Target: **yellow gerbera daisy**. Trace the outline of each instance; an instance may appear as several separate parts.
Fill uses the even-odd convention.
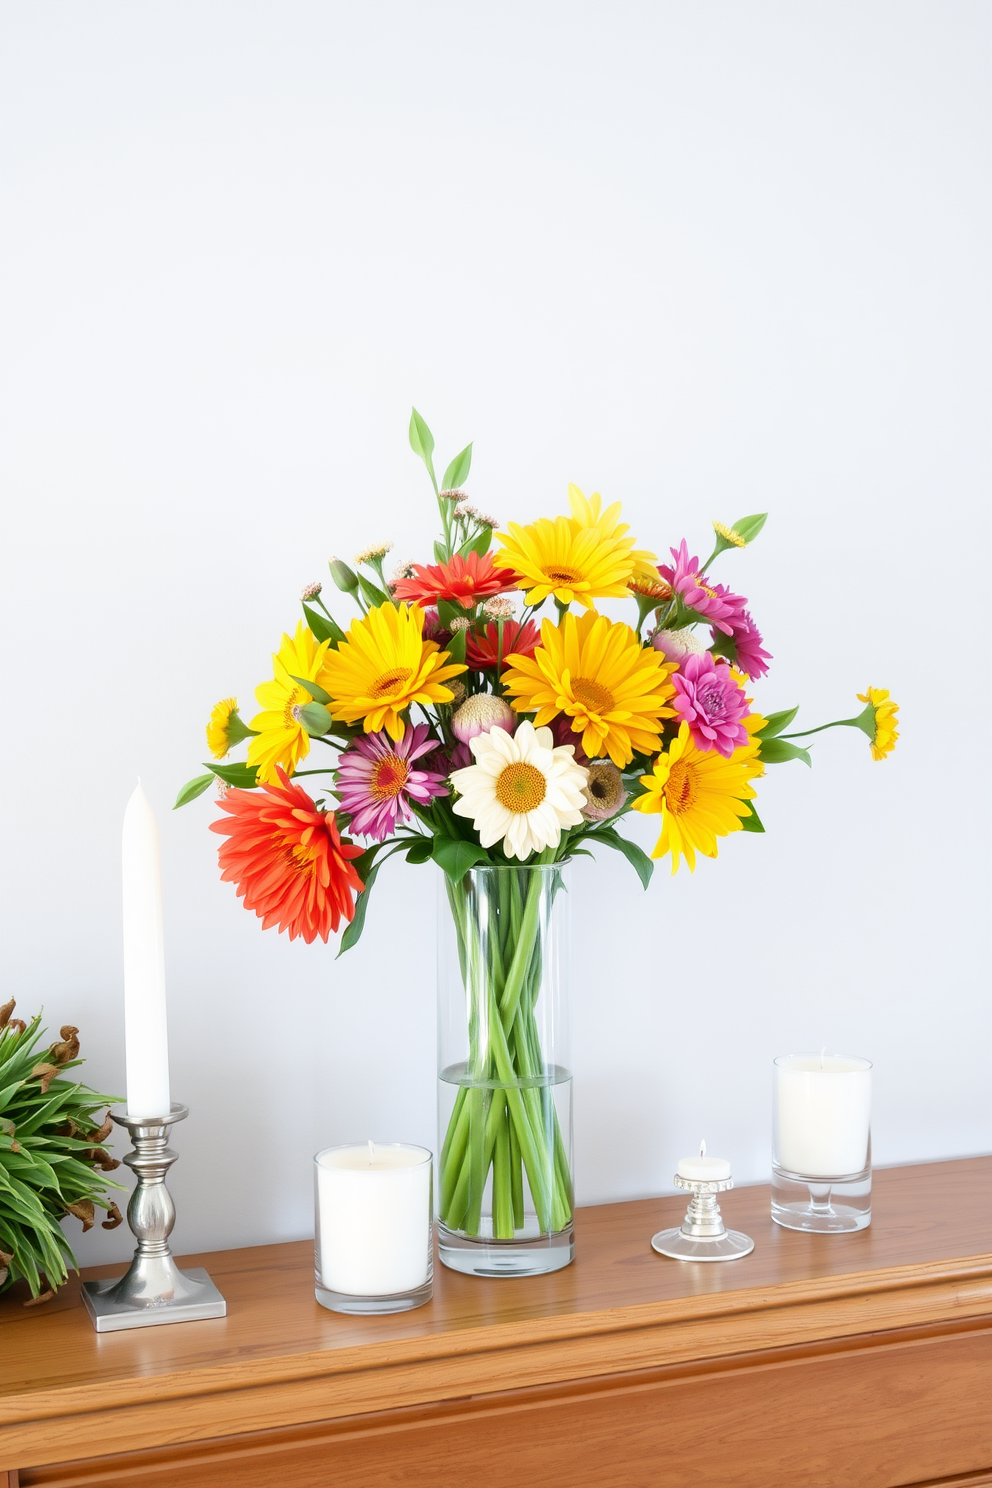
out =
[[[281,765],[290,776],[309,751],[309,736],[294,711],[314,700],[310,692],[294,679],[299,677],[314,681],[320,687],[326,686],[324,670],[329,641],[319,642],[301,620],[293,637],[284,633],[278,652],[273,655],[274,678],[256,688],[255,696],[263,711],[254,717],[250,726],[257,734],[249,743],[247,763],[257,766],[257,781],[267,783],[278,783],[276,767]]]
[[[508,534],[494,558],[495,565],[515,570],[521,577],[528,605],[538,605],[552,595],[563,605],[575,600],[591,610],[594,598],[627,597],[627,581],[633,576],[635,566],[630,554],[631,540],[610,535],[598,526],[581,527],[568,517],[560,516],[554,519],[542,518],[525,528],[513,522],[508,524]]]
[[[240,724],[237,699],[227,697],[214,705],[206,729],[207,744],[213,758],[220,759],[227,754],[232,743],[247,735],[242,724],[236,739],[231,737],[231,724],[234,719]]]
[[[888,690],[869,687],[865,695],[858,694],[858,700],[869,705],[874,711],[874,736],[871,741],[871,753],[874,760],[882,760],[893,751],[899,735],[895,726],[897,722],[898,705],[890,701],[890,695]]]
[[[332,700],[329,706],[334,718],[350,723],[362,720],[365,733],[386,729],[393,741],[401,740],[406,729],[401,713],[412,704],[451,703],[454,693],[442,683],[466,670],[464,665],[451,662],[448,652],[440,651],[436,642],[423,639],[424,610],[416,605],[387,603],[369,611],[365,617],[353,621],[344,640],[327,657],[325,686]]]
[[[582,748],[591,759],[606,753],[619,768],[631,762],[634,752],[651,753],[657,749],[663,719],[674,716],[674,710],[665,705],[675,692],[669,674],[676,669],[657,650],[642,647],[631,627],[592,612],[579,616],[565,615],[559,628],[549,618],[542,623],[541,642],[531,657],[515,653],[508,656],[504,684],[516,712],[536,712],[535,726],[542,727],[559,714],[567,715],[575,732],[582,733]]]
[[[634,550],[634,539],[626,536],[629,531],[629,524],[620,522],[621,506],[619,502],[613,503],[603,513],[601,495],[597,492],[588,497],[573,483],[568,486],[568,496],[573,521],[581,531],[596,527],[605,539],[621,541],[628,549],[628,557],[632,565],[632,574],[634,578],[643,580],[652,585],[660,584],[656,555],[646,550]]]
[[[672,875],[678,870],[681,855],[694,872],[696,851],[710,858],[717,857],[717,838],[741,829],[742,819],[750,813],[745,803],[756,795],[749,781],[761,774],[761,763],[750,756],[752,745],[741,746],[728,760],[714,751],[700,752],[692,741],[688,725],[683,723],[667,751],[657,756],[652,773],[640,777],[646,793],[635,798],[633,808],[646,814],[662,814],[662,831],[651,857],[672,853]]]

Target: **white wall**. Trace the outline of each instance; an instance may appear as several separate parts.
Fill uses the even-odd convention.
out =
[[[305,582],[373,537],[394,538],[398,555],[425,556],[433,503],[405,436],[411,401],[431,420],[445,456],[476,440],[472,495],[505,519],[561,509],[569,479],[619,499],[644,544],[706,543],[709,521],[769,509],[769,524],[754,550],[720,560],[751,600],[776,661],[757,698],[766,711],[801,701],[809,724],[856,711],[855,691],[884,684],[902,704],[902,740],[884,765],[853,730],[824,736],[812,771],[790,764],[761,783],[765,837],[738,836],[693,876],[659,877],[647,897],[618,858],[577,868],[574,1002],[578,1186],[585,1202],[657,1193],[702,1132],[746,1182],[768,1175],[771,1057],[792,1047],[830,1045],[876,1061],[875,1153],[880,1164],[963,1154],[991,1147],[983,881],[987,856],[987,630],[989,315],[989,6],[961,0],[836,3],[312,3],[308,0],[21,0],[3,7],[7,327],[4,723],[4,994],[81,1027],[90,1081],[121,1091],[120,813],[138,770],[162,818],[174,1089],[193,1111],[177,1138],[178,1246],[187,1250],[302,1236],[311,1229],[309,1157],[320,1144],[371,1134],[433,1143],[433,869],[384,873],[361,947],[343,960],[262,931],[217,877],[208,797],[172,816],[174,792],[204,757],[202,730],[212,701],[234,690],[246,708]],[[94,1233],[78,1248],[85,1261],[128,1254],[129,1235]]]

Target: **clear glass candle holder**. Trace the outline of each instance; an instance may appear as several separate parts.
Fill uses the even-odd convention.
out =
[[[348,1314],[379,1314],[401,1312],[421,1306],[431,1299],[433,1268],[433,1202],[432,1157],[430,1150],[406,1144],[369,1142],[326,1148],[314,1157],[315,1205],[315,1299],[327,1309]]]
[[[871,1220],[871,1142],[870,1138],[871,1062],[861,1058],[823,1053],[779,1056],[774,1062],[774,1106],[771,1216],[778,1225],[792,1229],[828,1233],[857,1231],[867,1227]]]

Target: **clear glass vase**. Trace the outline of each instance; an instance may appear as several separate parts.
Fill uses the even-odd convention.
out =
[[[438,1018],[439,1082],[439,1254],[444,1264],[461,1272],[487,1276],[544,1274],[567,1265],[574,1256],[571,1087],[566,994],[569,952],[567,870],[562,865],[474,868],[456,885],[442,877],[439,899]]]

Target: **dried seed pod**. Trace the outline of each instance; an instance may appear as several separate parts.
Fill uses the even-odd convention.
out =
[[[60,1073],[58,1067],[49,1063],[41,1063],[33,1068],[31,1072],[31,1078],[39,1078],[42,1093],[47,1094],[52,1080]]]
[[[84,1234],[94,1226],[95,1209],[93,1201],[88,1199],[66,1204],[66,1210],[82,1221]]]
[[[61,1065],[73,1060],[78,1056],[80,1047],[78,1036],[78,1028],[72,1025],[65,1025],[60,1029],[61,1041],[53,1043],[48,1051],[54,1063]]]

